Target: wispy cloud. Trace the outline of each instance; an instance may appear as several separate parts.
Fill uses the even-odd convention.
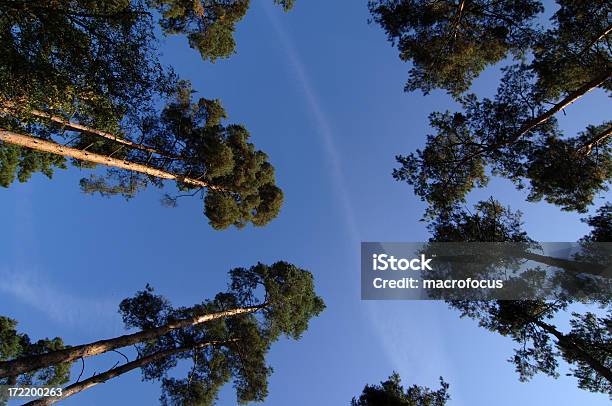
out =
[[[35,193],[30,185],[23,185],[15,189],[15,198],[13,208],[13,215],[16,220],[14,229],[10,230],[10,244],[6,247],[10,252],[6,262],[0,264],[0,303],[16,303],[45,317],[53,322],[76,330],[97,333],[115,331],[122,326],[117,310],[118,300],[107,297],[92,297],[74,290],[68,283],[62,283],[61,272],[47,269],[39,252],[40,242],[37,226],[36,205],[32,204],[35,199]],[[98,293],[104,296],[104,291]]]
[[[388,357],[391,361],[393,368],[406,378],[416,375],[432,376],[437,377],[441,370],[449,370],[447,363],[447,350],[445,346],[445,332],[443,327],[436,317],[437,309],[433,308],[433,302],[412,302],[408,303],[399,301],[372,301],[368,307],[369,315],[373,326],[379,334],[379,338]]]
[[[444,370],[449,370],[450,366],[446,364],[447,354],[443,344],[443,329],[439,322],[425,314],[412,319],[406,307],[397,302],[368,302],[364,308],[367,318],[376,332],[386,356],[394,369],[407,378],[422,374],[436,377],[444,364]],[[274,29],[304,93],[306,101],[313,116],[321,139],[324,151],[332,169],[332,181],[340,206],[343,211],[346,227],[353,246],[357,248],[361,238],[342,168],[342,159],[334,141],[334,133],[313,86],[309,80],[305,65],[302,61],[296,47],[272,7],[263,5],[264,9]]]
[[[346,181],[342,169],[342,160],[334,141],[334,135],[329,120],[321,107],[321,103],[309,78],[304,64],[295,45],[279,19],[275,9],[268,5],[262,5],[274,29],[286,55],[293,69],[300,87],[304,93],[306,101],[313,117],[328,161],[331,168],[333,187],[337,194],[338,200],[344,215],[344,219],[352,244],[356,246],[361,240],[350,197],[346,187]]]
[[[89,330],[96,329],[105,330],[121,325],[117,311],[117,304],[115,300],[87,297],[73,293],[49,280],[44,273],[32,270],[0,268],[0,292],[4,297],[9,296],[24,305],[29,306],[47,317],[56,323],[65,325],[69,327]]]

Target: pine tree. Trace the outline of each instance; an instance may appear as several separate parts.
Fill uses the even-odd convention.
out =
[[[570,330],[564,333],[551,322],[558,313],[567,311],[570,305],[578,296],[572,291],[557,294],[557,300],[448,300],[450,307],[459,310],[462,317],[469,317],[478,321],[481,327],[511,338],[519,345],[510,361],[514,363],[521,381],[527,381],[537,373],[543,373],[556,378],[560,357],[571,365],[571,375],[578,379],[578,387],[594,392],[609,393],[612,389],[612,337],[609,326],[612,321],[612,311],[610,307],[610,286],[609,280],[596,303],[607,311],[607,315],[598,315],[592,312],[572,313]],[[456,209],[447,216],[437,218],[430,226],[432,233],[431,242],[506,242],[534,244],[522,228],[521,216],[492,199],[477,204],[472,211]],[[598,262],[610,268],[610,250],[598,249],[596,243],[609,241],[610,212],[608,203],[586,221],[592,228],[591,232],[580,240],[582,251],[575,255],[575,261],[556,261],[553,257],[524,255],[530,251],[519,252],[513,257],[498,257],[491,260],[500,262],[493,266],[506,266],[514,260],[530,260],[559,267],[569,271],[573,284],[586,275],[595,274],[594,266],[588,267],[570,268],[584,261]],[[569,286],[562,275],[552,285],[563,288]],[[578,279],[574,278],[576,273],[581,273],[582,277]],[[594,302],[590,298],[587,303]]]
[[[107,175],[81,180],[84,192],[131,197],[148,185],[162,186],[164,179],[176,180],[178,190],[189,190],[191,194],[207,191],[204,211],[213,227],[219,229],[233,225],[241,227],[250,222],[256,225],[264,225],[277,215],[282,203],[282,193],[275,184],[274,171],[265,154],[248,142],[249,134],[243,126],[222,123],[226,115],[219,101],[202,98],[192,103],[190,83],[178,79],[171,68],[159,64],[155,24],[160,24],[164,35],[180,34],[188,37],[191,46],[199,50],[205,60],[227,57],[234,52],[233,30],[248,8],[248,1],[203,1],[128,0],[95,2],[62,0],[55,2],[12,0],[0,4],[0,185],[7,187],[16,179],[24,183],[37,171],[51,178],[56,169],[64,169],[70,164],[83,168],[94,168],[97,163],[111,167]],[[288,11],[293,2],[275,1]],[[175,203],[175,195],[165,201]]]
[[[363,390],[362,394],[357,398],[353,398],[351,405],[354,406],[444,406],[450,398],[448,391],[449,385],[440,377],[440,389],[436,390],[416,385],[413,385],[406,389],[401,384],[401,379],[398,373],[394,372],[386,381],[380,383],[380,385],[366,385]]]
[[[405,90],[410,91],[420,89],[426,94],[435,89],[441,88],[456,96],[467,90],[473,81],[485,68],[498,62],[510,55],[515,58],[522,58],[535,40],[538,31],[535,25],[536,16],[544,10],[540,1],[524,0],[510,2],[479,0],[440,1],[414,0],[375,0],[368,3],[373,20],[384,29],[390,42],[398,48],[401,60],[413,62]]]
[[[528,188],[530,201],[545,200],[567,210],[585,212],[596,196],[606,191],[612,175],[610,140],[612,125],[608,119],[588,126],[582,133],[572,136],[560,131],[554,116],[595,88],[610,92],[612,84],[611,50],[609,46],[611,5],[605,1],[558,0],[559,9],[555,12],[549,29],[542,28],[535,18],[544,10],[540,1],[499,2],[483,1],[380,1],[369,2],[373,19],[384,28],[392,42],[397,42],[401,57],[414,63],[406,90],[422,89],[426,93],[435,88],[447,89],[463,106],[463,112],[437,112],[430,115],[430,124],[434,132],[428,136],[425,148],[410,154],[396,156],[400,165],[393,173],[394,177],[413,186],[416,194],[428,202],[431,216],[456,202],[462,202],[470,191],[488,184],[488,172],[511,179],[520,188]],[[481,98],[467,92],[473,80],[487,67],[509,56],[512,63],[503,70],[503,76],[495,98]]]
[[[249,268],[237,268],[230,271],[229,291],[217,294],[213,299],[190,307],[175,308],[149,286],[132,297],[122,301],[119,307],[126,328],[138,330],[133,333],[82,345],[65,347],[60,339],[40,341],[33,350],[28,337],[15,331],[15,321],[0,318],[0,336],[2,340],[0,368],[0,382],[31,382],[34,376],[39,384],[63,384],[69,380],[69,366],[75,361],[129,346],[136,346],[138,354],[136,359],[65,387],[62,396],[39,399],[29,404],[36,405],[48,405],[135,369],[141,368],[144,380],[156,380],[162,383],[161,405],[211,405],[215,403],[219,389],[232,378],[239,403],[264,400],[267,395],[267,381],[272,369],[266,364],[265,357],[271,345],[283,335],[296,340],[306,331],[310,319],[320,313],[325,307],[322,299],[315,294],[312,274],[286,262],[278,262],[270,266],[261,263]],[[179,361],[189,359],[193,362],[193,367],[185,378],[177,378],[172,372]]]

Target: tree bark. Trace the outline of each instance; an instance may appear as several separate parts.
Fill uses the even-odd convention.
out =
[[[456,39],[459,26],[460,25],[463,12],[465,6],[466,0],[461,0],[457,7],[458,8],[456,20],[453,31],[454,31],[453,35],[454,39]]]
[[[53,397],[46,397],[26,403],[24,406],[47,406],[63,400],[80,392],[102,383],[138,368],[143,367],[153,362],[187,351],[213,345],[222,345],[229,341],[208,341],[197,343],[194,345],[179,347],[161,351],[155,353],[135,360],[84,380],[73,384],[63,388],[61,396]]]
[[[547,265],[563,269],[573,273],[583,273],[608,278],[612,277],[610,273],[611,267],[606,265],[570,260],[537,254],[524,250],[507,251],[509,255],[513,255],[517,258],[527,259]],[[444,261],[460,263],[473,263],[479,260],[479,255],[439,255],[435,258],[440,261]]]
[[[252,313],[269,306],[265,303],[257,306],[233,309],[215,313],[191,317],[174,321],[158,327],[113,338],[67,348],[38,355],[19,358],[14,360],[0,362],[0,379],[15,375],[19,375],[57,364],[72,362],[78,359],[89,357],[163,336],[175,330],[223,318]]]
[[[526,251],[521,251],[518,255],[523,258],[559,268],[575,273],[585,273],[609,278],[611,275],[607,274],[610,270],[610,266],[563,259],[533,253]]]
[[[612,77],[612,70],[609,69],[597,76],[574,91],[570,93],[563,99],[557,103],[550,109],[538,116],[526,122],[512,137],[508,143],[512,143],[517,141],[521,137],[528,132],[532,130],[537,126],[549,120],[553,115],[567,107],[589,92],[596,88]]]
[[[573,351],[577,355],[592,368],[609,382],[612,383],[612,371],[605,366],[585,350],[578,344],[574,342],[571,338],[557,330],[555,327],[529,315],[525,315],[527,319],[535,324],[556,338],[560,347],[569,351]]]
[[[609,126],[607,129],[598,134],[586,144],[579,149],[578,153],[582,154],[583,153],[587,156],[591,154],[593,148],[599,144],[605,141],[612,133],[612,126]]]
[[[570,93],[563,99],[548,110],[536,117],[529,120],[520,127],[507,141],[499,142],[487,147],[483,148],[463,159],[455,166],[455,170],[459,166],[485,153],[496,149],[505,145],[510,145],[516,142],[524,135],[539,125],[547,121],[557,113],[570,105],[586,94],[599,86],[612,77],[612,70],[609,69],[604,72],[583,85],[574,91]]]
[[[164,179],[175,180],[189,185],[216,190],[224,191],[225,189],[218,186],[212,185],[204,181],[172,173],[148,166],[81,150],[61,145],[54,142],[45,140],[27,135],[20,134],[4,129],[0,128],[0,141],[25,147],[40,151],[68,157],[103,165],[132,171]]]
[[[612,31],[612,25],[610,25],[601,33],[595,38],[594,38],[592,42],[580,52],[579,56],[583,55],[591,49],[591,47],[604,38]]]
[[[29,113],[36,117],[47,119],[70,130],[87,133],[99,136],[120,144],[128,146],[132,148],[156,154],[162,156],[175,159],[180,158],[174,155],[169,154],[149,146],[137,143],[118,137],[113,134],[66,120],[62,117],[51,114],[44,111],[34,109],[29,111]],[[3,103],[4,107],[0,109],[8,114],[13,114],[17,109],[16,103],[11,102]]]

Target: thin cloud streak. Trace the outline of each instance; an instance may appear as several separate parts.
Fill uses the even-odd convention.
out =
[[[293,42],[279,20],[278,16],[270,5],[264,5],[263,7],[294,70],[301,88],[304,92],[308,106],[315,120],[327,159],[331,167],[333,187],[336,191],[344,215],[344,219],[351,239],[351,245],[358,246],[360,239],[360,235],[355,218],[354,211],[349,194],[346,188],[346,181],[342,170],[341,157],[335,145],[333,132],[327,117],[321,108],[321,104],[308,77],[305,67]]]
[[[14,218],[18,219],[18,226],[13,229],[10,247],[11,255],[14,259],[11,266],[7,263],[0,264],[0,297],[4,299],[11,297],[21,304],[30,307],[53,322],[70,328],[97,333],[117,330],[122,324],[117,311],[118,301],[107,298],[96,298],[80,296],[70,293],[70,286],[66,284],[58,284],[57,279],[52,277],[55,273],[38,264],[44,263],[39,252],[40,240],[37,233],[36,208],[32,203],[34,199],[31,186],[18,188],[13,212]]]
[[[82,297],[67,293],[62,288],[55,285],[39,272],[5,268],[0,270],[0,293],[14,297],[20,302],[35,309],[56,323],[65,325],[69,327],[88,330],[97,329],[105,330],[112,329],[121,324],[117,311],[117,304],[113,301]]]
[[[368,301],[364,307],[366,316],[376,332],[384,350],[394,369],[403,373],[407,377],[410,372],[413,376],[415,370],[430,375],[443,366],[447,372],[450,368],[446,361],[446,353],[442,348],[440,323],[436,320],[430,320],[420,326],[413,326],[407,330],[408,323],[398,323],[397,320],[407,316],[405,309],[385,303],[379,303]],[[297,49],[271,6],[263,6],[265,11],[293,68],[315,121],[321,137],[325,153],[332,169],[332,182],[344,214],[344,218],[351,241],[351,246],[358,247],[361,240],[358,226],[342,170],[341,157],[334,143],[334,136],[330,123],[322,109],[318,98],[306,72],[306,67],[302,62]],[[414,327],[422,332],[428,330],[428,341],[437,342],[438,353],[423,358],[423,349],[410,346],[410,338],[414,333]]]

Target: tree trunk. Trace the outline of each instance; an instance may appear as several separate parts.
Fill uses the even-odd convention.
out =
[[[209,342],[201,342],[194,345],[179,347],[161,351],[155,353],[135,360],[118,367],[109,370],[103,373],[91,377],[63,388],[61,396],[53,397],[46,397],[26,403],[24,406],[45,406],[53,404],[99,384],[104,383],[111,379],[138,368],[143,367],[150,363],[187,351],[213,345],[222,345],[228,341],[211,341]]]
[[[13,360],[0,362],[0,379],[33,371],[53,365],[72,362],[78,359],[89,357],[163,336],[175,330],[223,318],[252,313],[267,307],[265,303],[257,306],[233,309],[215,313],[191,317],[177,320],[155,328],[145,330],[135,333],[67,348],[38,355],[24,357]]]
[[[612,31],[612,25],[610,25],[599,35],[593,39],[593,41],[586,47],[580,52],[579,56],[582,56],[591,49],[591,47],[604,38]]]
[[[600,143],[604,142],[612,133],[612,126],[609,126],[607,129],[598,134],[586,144],[581,147],[578,151],[579,155],[583,153],[586,156],[591,155],[592,149]]]
[[[559,347],[573,352],[586,363],[609,382],[612,383],[612,371],[609,369],[596,359],[573,340],[566,335],[557,330],[555,327],[529,315],[525,315],[527,319],[543,329],[550,334],[557,338]]]
[[[612,275],[609,274],[610,266],[563,259],[537,254],[526,251],[521,251],[518,255],[523,258],[559,268],[575,273],[583,273],[610,278]]]
[[[516,142],[524,135],[539,125],[547,121],[557,113],[573,103],[590,91],[596,88],[612,77],[612,70],[609,69],[583,85],[576,90],[570,93],[563,99],[545,112],[534,118],[529,120],[520,127],[518,131],[513,134],[507,141],[499,142],[487,147],[483,148],[463,159],[456,165],[454,169],[463,164],[485,153],[496,149],[505,145],[510,145]]]
[[[612,77],[612,70],[608,69],[606,71],[567,95],[564,99],[557,103],[551,108],[537,117],[527,121],[512,137],[507,143],[510,144],[516,141],[525,134],[533,129],[537,126],[547,121],[558,112],[562,110],[576,101],[587,93],[596,88]]]
[[[508,251],[508,254],[520,258],[530,260],[565,270],[574,273],[583,273],[608,278],[612,278],[611,267],[604,265],[564,259],[538,254],[523,250],[518,249],[514,251]],[[460,263],[473,263],[480,260],[478,255],[439,255],[435,258],[440,261],[444,261]]]
[[[193,186],[215,190],[226,190],[218,186],[212,185],[204,181],[175,174],[145,165],[85,151],[61,145],[54,142],[45,140],[27,135],[20,134],[4,129],[0,128],[0,141],[25,147],[40,151],[73,158],[94,163],[136,172],[164,179],[175,180]]]
[[[33,109],[34,110],[27,111],[34,116],[41,118],[47,119],[70,130],[87,133],[99,136],[130,147],[152,153],[162,156],[175,159],[179,157],[158,150],[143,144],[138,144],[122,138],[118,137],[113,134],[66,120],[62,117],[51,114],[44,111]],[[13,115],[18,109],[16,104],[12,102],[3,102],[4,108],[0,108],[0,110]]]
[[[463,12],[465,6],[466,0],[461,0],[457,7],[458,8],[456,20],[453,31],[454,31],[453,35],[454,39],[456,39],[459,26],[460,25]]]

